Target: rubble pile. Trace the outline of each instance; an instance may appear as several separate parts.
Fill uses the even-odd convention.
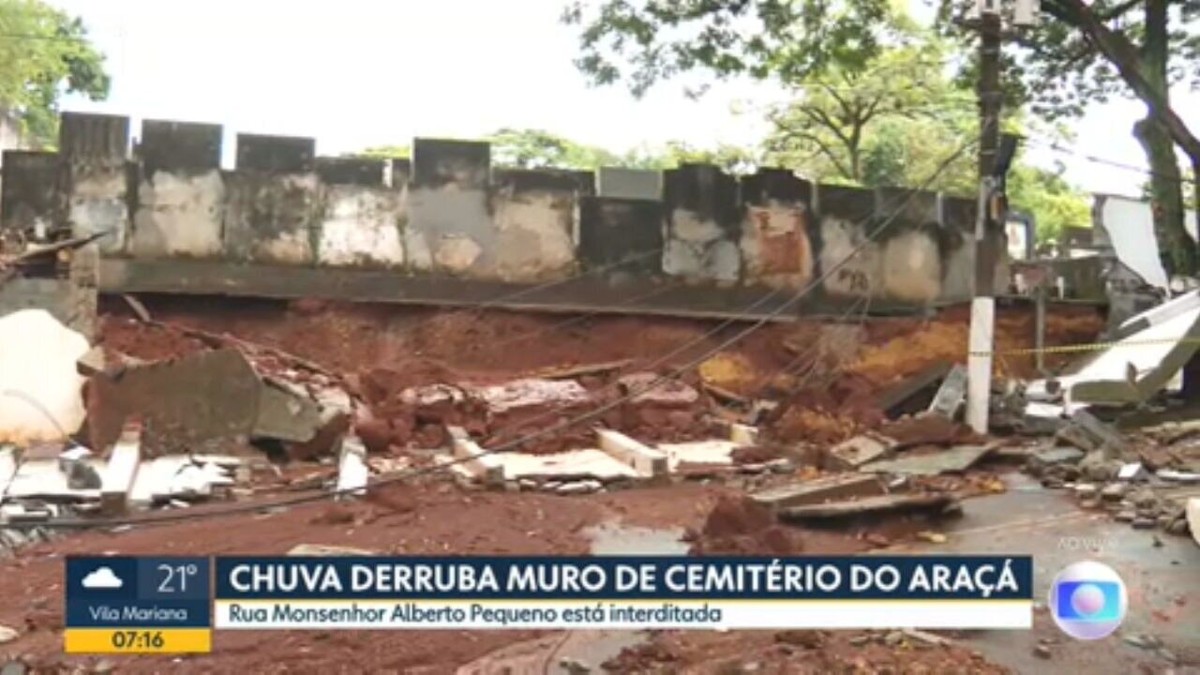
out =
[[[803,546],[799,535],[793,530],[779,525],[772,510],[748,497],[738,498],[722,497],[711,510],[700,531],[684,535],[691,542],[690,555],[712,556],[735,555],[794,555],[803,552]]]

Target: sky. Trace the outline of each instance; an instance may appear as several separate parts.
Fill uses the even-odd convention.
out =
[[[83,18],[97,46],[106,54],[113,85],[109,100],[97,103],[70,97],[64,109],[128,115],[134,119],[134,135],[142,118],[224,123],[227,157],[232,157],[234,134],[239,132],[315,136],[320,154],[336,154],[379,145],[409,143],[413,137],[479,138],[503,127],[542,129],[581,142],[620,151],[678,140],[698,147],[757,143],[764,134],[761,110],[785,96],[776,86],[742,81],[718,84],[699,101],[688,99],[679,84],[667,82],[637,101],[623,87],[590,88],[571,62],[578,51],[573,29],[557,21],[566,0],[439,0],[432,2],[225,0],[49,0],[52,4]],[[1029,161],[1050,168],[1062,160],[1068,181],[1090,192],[1137,195],[1145,175],[1083,159],[1086,155],[1144,168],[1144,156],[1129,132],[1145,108],[1134,100],[1093,107],[1085,118],[1073,124],[1075,155],[1030,149]],[[1200,108],[1200,94],[1178,92],[1174,107],[1183,114]]]

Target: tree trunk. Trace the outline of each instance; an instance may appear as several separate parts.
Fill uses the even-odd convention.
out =
[[[1165,125],[1153,112],[1148,112],[1147,117],[1135,125],[1134,134],[1144,149],[1150,169],[1150,189],[1155,233],[1159,243],[1160,255],[1169,277],[1179,275],[1193,276],[1197,269],[1196,247],[1185,229],[1182,193],[1182,176],[1174,151],[1174,144]],[[1147,84],[1165,105],[1169,105],[1167,11],[1168,0],[1145,0],[1145,20],[1146,32],[1141,51],[1141,74]]]
[[[1197,268],[1196,246],[1186,231],[1181,181],[1182,177],[1174,151],[1174,144],[1161,124],[1148,117],[1134,125],[1134,134],[1144,148],[1151,173],[1149,183],[1155,234],[1159,247],[1159,253],[1169,277],[1179,275],[1193,276]]]

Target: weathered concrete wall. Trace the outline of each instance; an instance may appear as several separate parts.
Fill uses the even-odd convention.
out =
[[[192,258],[219,257],[223,251],[223,210],[226,198],[224,180],[220,170],[222,128],[216,125],[147,120],[143,122],[138,153],[140,158],[133,219],[129,250],[134,257],[157,258],[171,257]]]
[[[404,191],[385,185],[385,162],[374,159],[317,158],[316,172],[323,186],[323,213],[319,224],[320,232],[316,262],[323,265],[399,268],[405,264],[403,233],[407,210]]]
[[[66,222],[77,235],[109,229],[115,234],[103,242],[103,254],[141,260],[200,259],[297,267],[332,267],[418,278],[457,277],[465,282],[529,284],[586,275],[612,287],[623,278],[641,283],[726,288],[730,298],[763,287],[799,291],[813,286],[829,299],[869,298],[914,305],[969,298],[973,284],[974,201],[897,189],[869,190],[807,183],[789,171],[769,168],[738,178],[708,165],[686,165],[664,172],[604,168],[599,172],[493,169],[488,143],[416,138],[412,159],[317,158],[313,138],[238,135],[236,169],[221,171],[222,128],[217,125],[150,120],[143,123],[136,157],[127,161],[128,119],[113,116],[65,115],[61,154],[27,153],[6,157],[8,178],[0,188],[0,223],[6,228],[32,228],[38,223]],[[1001,289],[1007,285],[1007,260],[995,269]]]
[[[698,165],[685,165],[663,174],[663,200],[667,221],[663,268],[664,272],[690,282],[716,282],[727,285],[739,282],[741,270],[741,253],[739,249],[741,207],[738,200],[738,185],[736,179],[714,166]]]
[[[814,222],[812,205],[813,187],[811,183],[801,180],[790,171],[774,169],[760,169],[756,174],[743,177],[740,182],[741,197],[744,207],[740,244],[745,276],[748,281],[772,287],[800,289],[812,282],[815,268]]]
[[[61,118],[59,148],[61,160],[66,222],[75,236],[87,236],[103,232],[109,233],[99,243],[103,252],[112,253],[124,251],[129,231],[129,165],[127,161],[129,141],[129,121],[128,117],[75,113],[64,113]]]

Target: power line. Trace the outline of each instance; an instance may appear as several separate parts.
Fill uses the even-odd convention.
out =
[[[1147,168],[1097,156],[1091,155],[1075,149],[1064,147],[1056,141],[1040,139],[1028,139],[1028,142],[1059,153],[1071,155],[1092,163],[1110,166],[1132,172],[1138,173],[1145,176],[1194,185],[1197,183],[1195,178],[1182,175],[1178,177],[1165,175]]]
[[[680,375],[740,341],[785,311],[854,259],[883,233],[918,195],[936,180],[957,158],[979,142],[972,141],[964,144],[946,158],[932,175],[919,187],[910,191],[909,197],[895,208],[891,215],[840,260],[793,294],[789,300],[776,307],[766,316],[759,317],[752,325],[673,371],[609,403],[565,421],[483,451],[486,456],[510,451],[534,440],[596,418]],[[340,496],[355,495],[365,488],[355,488],[346,490],[324,491],[300,495],[268,503],[249,504],[213,510],[169,512],[151,517],[144,516],[98,519],[67,519],[31,525],[42,528],[68,529],[73,528],[86,529],[124,525],[151,525],[224,516],[322,501]],[[478,456],[456,459],[427,468],[401,473],[378,480],[365,490],[409,480],[441,471],[451,466],[474,460]],[[759,299],[752,307],[764,301]]]

